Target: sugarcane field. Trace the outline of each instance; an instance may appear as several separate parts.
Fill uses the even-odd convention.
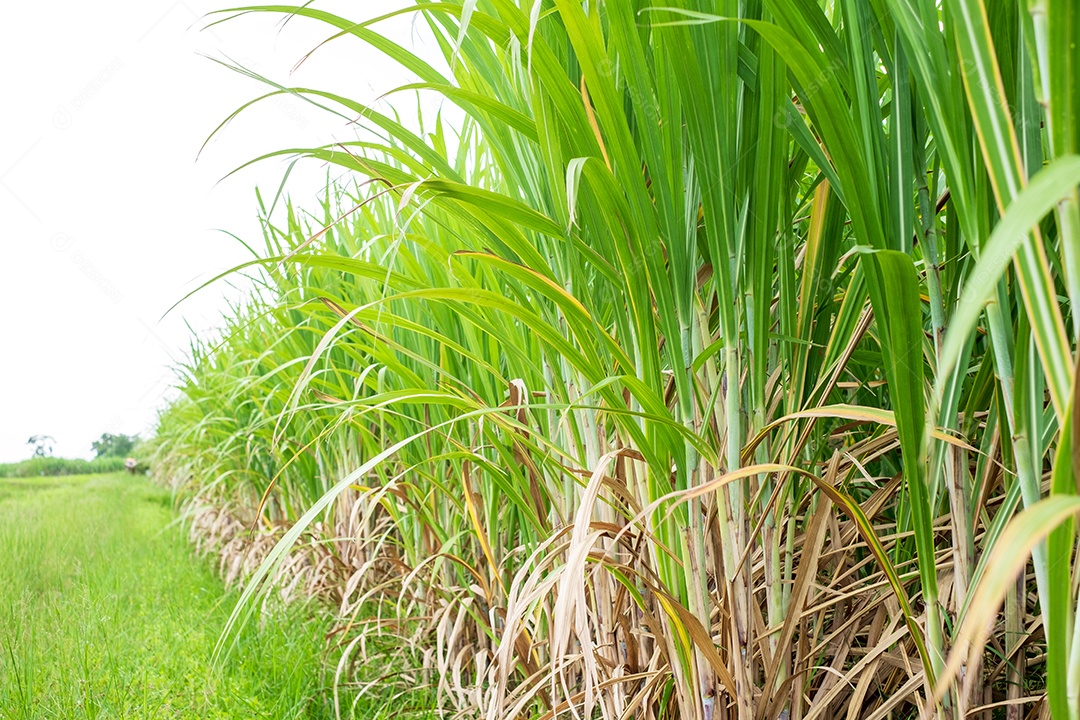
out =
[[[0,33],[10,106],[0,117],[0,216],[5,218],[0,456],[0,719],[571,720],[1080,720],[1080,5],[1074,0],[370,0],[228,7],[211,0],[119,0],[108,7],[67,1],[11,6]]]

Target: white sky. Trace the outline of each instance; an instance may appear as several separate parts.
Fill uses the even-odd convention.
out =
[[[196,152],[212,129],[239,105],[265,91],[265,87],[201,56],[232,58],[281,83],[332,90],[364,102],[413,79],[385,57],[350,37],[325,46],[290,77],[293,64],[331,33],[329,27],[296,17],[282,29],[279,16],[251,15],[202,31],[201,16],[228,3],[203,0],[113,0],[106,4],[59,0],[47,3],[8,3],[0,30],[0,54],[5,96],[0,124],[0,463],[29,456],[28,436],[43,433],[56,437],[55,455],[91,457],[90,442],[105,432],[148,433],[169,389],[173,360],[183,358],[190,334],[185,321],[202,333],[215,326],[228,298],[238,295],[226,285],[211,286],[160,321],[169,306],[217,273],[247,259],[246,251],[220,228],[260,244],[254,186],[272,197],[286,168],[286,161],[267,161],[219,183],[226,172],[265,151],[326,143],[355,136],[344,122],[292,98],[254,108],[228,126],[195,163]],[[403,3],[399,0],[367,0],[363,2],[316,2],[315,6],[355,20],[369,19]],[[312,207],[326,170],[311,163],[290,177],[289,192],[298,205]],[[435,49],[423,42],[423,25],[405,16],[379,28],[429,58]]]

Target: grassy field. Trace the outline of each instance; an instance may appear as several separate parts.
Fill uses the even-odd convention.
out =
[[[0,480],[0,678],[0,719],[11,720],[26,718],[332,718],[332,704],[320,671],[323,627],[299,617],[299,608],[249,631],[221,672],[211,675],[209,661],[217,636],[237,598],[224,590],[208,561],[194,557],[173,517],[169,494],[140,477],[104,475],[43,479]]]
[[[99,474],[119,472],[124,469],[124,457],[101,457],[90,460],[79,458],[50,457],[36,457],[13,463],[0,464],[0,478],[34,478],[39,477]]]

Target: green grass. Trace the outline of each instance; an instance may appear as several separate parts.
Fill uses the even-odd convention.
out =
[[[124,469],[124,457],[103,457],[90,460],[80,458],[36,457],[14,463],[0,464],[0,478],[32,477],[49,476],[83,475],[118,472]]]
[[[6,478],[0,479],[0,501],[12,498],[24,498],[42,491],[68,487],[75,487],[83,484],[93,476],[49,476],[45,477],[28,477]]]
[[[139,477],[105,475],[28,480],[0,480],[0,677],[0,719],[33,718],[332,718],[332,704],[321,671],[324,628],[296,606],[250,629],[220,673],[211,676],[208,659],[236,597],[224,589],[209,562],[193,556],[173,516],[169,493]]]

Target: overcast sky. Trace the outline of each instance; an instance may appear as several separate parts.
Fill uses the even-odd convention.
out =
[[[326,26],[298,18],[281,27],[280,16],[246,16],[206,30],[202,16],[226,3],[201,0],[114,0],[104,3],[66,1],[7,4],[0,30],[0,65],[5,88],[4,112],[0,113],[0,315],[0,463],[29,456],[28,436],[45,433],[56,438],[56,455],[91,457],[90,442],[106,432],[147,435],[172,383],[171,365],[185,355],[190,325],[202,333],[215,326],[226,300],[239,292],[223,284],[201,292],[163,320],[160,316],[181,297],[219,272],[246,260],[246,251],[222,230],[259,242],[254,187],[274,193],[286,163],[270,161],[218,182],[231,169],[265,151],[350,139],[355,134],[344,122],[293,99],[265,104],[238,118],[194,161],[204,139],[233,109],[264,91],[264,87],[205,58],[234,59],[281,83],[329,89],[365,102],[413,79],[382,55],[349,37],[324,47],[290,76],[294,63],[331,33]],[[354,20],[369,19],[403,3],[389,0],[314,3]],[[311,165],[290,178],[289,191],[297,204],[312,206],[326,169]],[[384,24],[381,29],[429,57],[434,49],[410,16]]]

